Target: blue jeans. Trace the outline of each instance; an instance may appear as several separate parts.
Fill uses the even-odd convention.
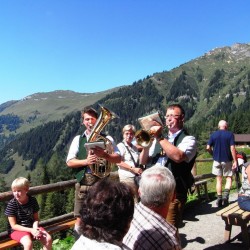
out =
[[[238,204],[241,209],[246,211],[250,211],[250,197],[248,196],[238,196]]]

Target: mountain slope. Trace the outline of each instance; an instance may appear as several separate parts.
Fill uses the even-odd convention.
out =
[[[2,145],[6,145],[0,152],[0,170],[5,176],[8,172],[12,178],[21,174],[30,173],[34,179],[42,176],[41,172],[46,171],[46,176],[50,176],[51,181],[60,180],[63,176],[68,178],[70,174],[65,174],[66,168],[64,160],[67,153],[67,148],[74,135],[80,132],[84,128],[79,127],[80,121],[80,113],[75,111],[81,110],[83,106],[91,104],[98,109],[97,101],[101,103],[120,117],[109,122],[105,129],[115,138],[117,142],[121,140],[121,130],[124,125],[130,123],[135,125],[139,130],[138,118],[158,110],[164,111],[166,105],[176,102],[182,104],[186,112],[186,125],[191,133],[195,135],[198,140],[199,147],[202,152],[210,132],[216,129],[219,118],[229,120],[230,128],[236,133],[250,133],[250,115],[249,111],[250,103],[250,44],[236,44],[230,47],[217,48],[196,59],[181,65],[173,70],[154,74],[136,82],[129,86],[124,86],[101,93],[86,95],[69,91],[59,91],[36,94],[22,101],[7,103],[0,113],[0,118],[6,122],[2,131]],[[55,172],[65,173],[59,177]],[[36,171],[40,171],[38,175]]]
[[[166,103],[173,102],[180,102],[192,109],[189,105],[194,107],[190,112],[189,118],[191,118],[190,122],[201,119],[208,116],[213,116],[221,105],[232,95],[232,103],[237,107],[245,100],[250,84],[250,44],[236,44],[230,47],[217,48],[196,59],[182,65],[168,72],[154,74],[148,81],[152,81],[162,93],[165,93]]]
[[[101,92],[93,93],[79,93],[71,91],[61,91],[59,90],[51,92],[45,93],[37,93],[26,97],[19,101],[14,101],[5,103],[0,106],[0,117],[10,115],[18,116],[22,121],[19,128],[15,129],[15,134],[21,133],[29,130],[29,129],[48,122],[63,119],[67,114],[81,110],[84,106],[91,105],[99,100],[108,94],[120,88],[114,88],[109,90]],[[7,136],[10,131],[6,130],[4,132]]]

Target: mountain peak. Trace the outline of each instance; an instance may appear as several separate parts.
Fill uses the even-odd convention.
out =
[[[213,49],[206,53],[205,52],[205,56],[209,56],[212,55],[217,56],[221,54],[224,54],[224,57],[229,57],[229,59],[238,60],[242,60],[246,58],[250,58],[250,44],[236,43],[231,46],[227,46]]]

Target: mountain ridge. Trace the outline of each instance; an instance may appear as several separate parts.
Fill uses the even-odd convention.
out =
[[[250,133],[250,116],[249,112],[250,102],[250,44],[235,44],[230,47],[216,48],[193,60],[171,70],[153,74],[135,82],[130,85],[118,87],[98,94],[85,95],[71,91],[56,91],[45,93],[38,93],[27,97],[24,101],[5,103],[5,109],[0,112],[0,123],[1,127],[0,140],[1,147],[0,156],[0,173],[10,173],[11,177],[21,174],[17,169],[31,173],[35,171],[43,171],[43,166],[47,166],[54,157],[65,157],[70,142],[75,135],[81,133],[80,118],[80,110],[86,105],[92,105],[98,109],[99,102],[118,115],[120,119],[112,120],[104,129],[113,136],[118,143],[121,139],[122,127],[126,124],[134,124],[139,130],[138,118],[159,110],[164,112],[164,107],[172,103],[180,103],[186,111],[186,125],[191,134],[196,135],[200,152],[204,149],[209,133],[216,128],[219,119],[229,120],[230,128],[236,133]],[[65,171],[65,163],[60,159],[57,164],[53,163],[53,168]],[[50,169],[50,175],[53,181],[61,179],[54,172]]]
[[[74,91],[68,90],[57,90],[49,92],[39,92],[25,97],[19,100],[6,102],[0,105],[0,116],[11,114],[16,115],[23,120],[23,128],[18,128],[14,133],[22,133],[41,124],[52,121],[61,119],[69,113],[72,112],[76,112],[82,109],[84,106],[91,105],[108,94],[114,92],[112,91],[117,91],[120,87],[110,89],[94,93],[79,93]]]
[[[184,100],[191,100],[191,104],[195,106],[195,111],[193,108],[191,121],[196,119],[205,112],[212,115],[218,106],[210,104],[213,102],[217,103],[221,98],[228,98],[230,91],[237,95],[244,97],[246,95],[245,86],[246,79],[250,78],[249,74],[250,70],[250,54],[250,43],[236,43],[230,46],[215,48],[207,52],[202,55],[168,71],[159,72],[126,86],[122,86],[95,93],[80,93],[69,90],[57,90],[50,92],[40,92],[27,96],[20,100],[15,100],[6,102],[0,105],[0,116],[11,114],[16,115],[23,121],[23,125],[16,129],[15,133],[22,133],[41,124],[51,121],[61,119],[71,112],[75,112],[82,109],[85,105],[91,105],[100,100],[111,93],[119,91],[120,88],[126,88],[130,86],[138,86],[138,82],[144,84],[148,82],[152,83],[158,90],[163,95],[165,103]],[[8,135],[12,133],[5,129],[4,134]],[[218,90],[220,88],[219,94],[214,91],[214,89]],[[241,102],[235,102],[236,107]],[[233,79],[237,77],[237,82]],[[211,108],[205,108],[206,105]],[[217,86],[214,85],[218,81]]]

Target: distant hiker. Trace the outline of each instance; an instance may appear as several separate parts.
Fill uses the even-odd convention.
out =
[[[212,133],[207,144],[206,150],[213,156],[213,160],[212,172],[216,177],[216,181],[217,201],[216,203],[218,207],[224,206],[228,205],[229,201],[229,194],[232,184],[233,170],[238,167],[235,145],[234,134],[230,131],[228,131],[228,123],[222,119],[218,124],[218,130]],[[226,177],[226,182],[224,191],[222,194],[222,182],[223,176]],[[233,164],[231,163],[233,159]]]

